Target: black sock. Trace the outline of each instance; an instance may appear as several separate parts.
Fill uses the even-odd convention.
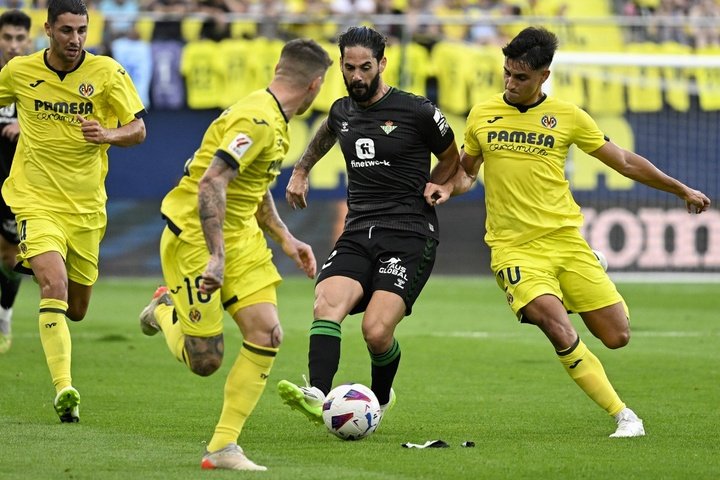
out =
[[[338,369],[340,359],[341,343],[341,325],[337,322],[322,320],[315,320],[311,326],[310,333],[308,361],[310,381],[310,385],[319,388],[326,396],[332,388],[333,379]]]
[[[13,305],[18,292],[21,281],[21,276],[13,272],[6,273],[4,272],[0,272],[0,307],[7,309],[11,308]]]
[[[371,369],[372,383],[371,388],[377,397],[380,405],[384,405],[388,403],[390,398],[390,391],[399,366],[401,355],[399,344],[396,339],[393,339],[393,343],[389,350],[380,354],[376,354],[370,353],[372,365]]]

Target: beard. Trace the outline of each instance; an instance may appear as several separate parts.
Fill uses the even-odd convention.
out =
[[[369,85],[365,85],[360,81],[351,84],[343,77],[349,96],[356,102],[365,102],[370,100],[377,92],[379,87],[380,73],[378,73],[371,81]]]

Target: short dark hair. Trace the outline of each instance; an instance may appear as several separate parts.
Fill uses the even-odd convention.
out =
[[[58,17],[63,14],[69,13],[88,17],[88,12],[86,4],[83,0],[49,0],[47,8],[47,20],[49,24],[54,24]]]
[[[384,53],[387,41],[386,37],[380,33],[368,27],[363,26],[359,27],[352,27],[340,35],[338,39],[338,45],[340,50],[341,58],[344,57],[345,48],[356,46],[361,46],[371,50],[375,59],[380,62],[384,56]]]
[[[290,77],[294,77],[303,82],[309,82],[319,75],[324,74],[329,67],[333,63],[325,49],[312,39],[305,39],[299,38],[288,41],[284,46],[281,52],[279,63],[279,67]]]
[[[0,16],[0,28],[6,25],[10,25],[20,27],[25,29],[29,31],[31,27],[31,18],[25,13],[19,10],[14,9],[12,10],[8,10],[4,12]]]
[[[554,54],[558,47],[558,39],[552,32],[540,27],[528,27],[523,30],[504,47],[502,51],[506,59],[514,60],[535,70],[549,67],[553,60]]]

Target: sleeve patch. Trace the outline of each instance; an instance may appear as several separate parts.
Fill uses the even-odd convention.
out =
[[[435,122],[441,135],[444,136],[447,132],[449,128],[449,125],[445,117],[440,110],[436,106],[433,118]]]
[[[234,155],[239,158],[243,156],[253,143],[252,139],[245,133],[240,133],[231,141],[227,148],[228,151]]]

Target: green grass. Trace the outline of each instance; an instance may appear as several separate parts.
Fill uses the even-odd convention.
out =
[[[289,278],[280,290],[280,310],[286,337],[265,393],[239,439],[251,458],[269,468],[267,473],[200,472],[199,463],[204,444],[210,437],[220,411],[224,378],[238,350],[241,336],[227,318],[226,361],[219,373],[205,379],[192,375],[168,353],[162,337],[145,338],[140,334],[136,319],[158,282],[152,279],[104,280],[97,285],[87,319],[70,326],[73,338],[73,379],[82,396],[81,424],[60,424],[51,406],[54,394],[37,333],[37,286],[26,280],[14,311],[14,348],[0,359],[0,479],[162,479],[231,478],[300,479],[556,479],[709,479],[720,478],[720,325],[718,314],[719,285],[619,285],[631,308],[634,337],[627,348],[609,352],[576,321],[586,343],[602,361],[619,394],[645,421],[647,437],[634,439],[609,439],[615,423],[574,385],[559,364],[548,341],[535,327],[518,325],[492,279],[457,279],[433,277],[410,316],[402,322],[396,334],[402,347],[402,362],[395,384],[398,402],[376,434],[361,442],[341,442],[282,404],[274,386],[283,378],[298,382],[306,371],[307,333],[311,318],[313,282]],[[344,324],[343,356],[336,382],[369,382],[369,359],[360,334],[359,317],[351,317]],[[423,443],[437,438],[446,441],[451,448],[418,450],[401,448],[403,442]],[[474,440],[476,448],[461,448],[461,442]]]

